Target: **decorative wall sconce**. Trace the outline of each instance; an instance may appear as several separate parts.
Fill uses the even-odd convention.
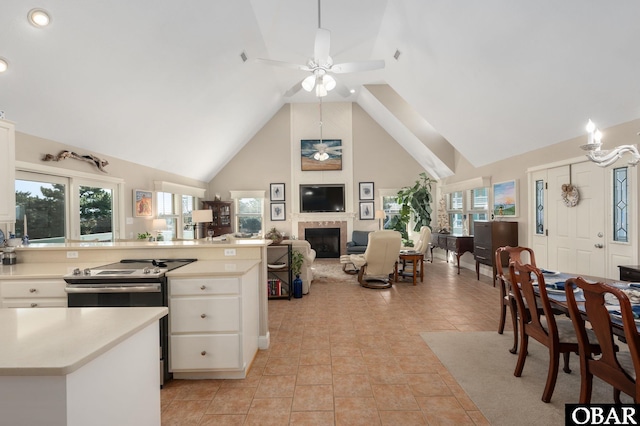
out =
[[[622,145],[610,150],[602,150],[602,133],[598,130],[593,122],[589,119],[586,129],[588,133],[588,143],[579,147],[587,152],[586,156],[593,162],[602,167],[606,167],[612,164],[622,157],[623,154],[628,153],[633,157],[628,163],[634,167],[640,160],[640,153],[635,145]]]

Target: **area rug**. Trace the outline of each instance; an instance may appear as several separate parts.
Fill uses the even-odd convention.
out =
[[[492,425],[564,425],[564,404],[578,402],[580,387],[579,358],[572,353],[570,364],[573,373],[567,374],[560,369],[554,392],[550,404],[541,401],[548,369],[548,349],[535,341],[530,341],[528,355],[522,376],[518,378],[513,375],[517,356],[509,352],[513,339],[513,334],[505,332],[502,336],[495,332],[424,332],[420,335]],[[611,387],[595,377],[592,402],[613,403],[613,395]]]

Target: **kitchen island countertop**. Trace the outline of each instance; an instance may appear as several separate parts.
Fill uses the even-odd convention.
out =
[[[57,376],[70,374],[168,313],[168,307],[108,308],[54,308],[26,309],[0,309],[0,338],[3,348],[0,352],[0,376]]]

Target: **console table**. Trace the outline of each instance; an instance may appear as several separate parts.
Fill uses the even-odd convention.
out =
[[[619,265],[620,275],[620,281],[631,281],[640,282],[640,265]]]
[[[473,246],[474,236],[461,236],[446,234],[433,233],[431,236],[430,248],[431,254],[431,260],[433,263],[433,248],[440,248],[446,250],[446,259],[448,263],[448,252],[453,251],[456,255],[457,261],[458,275],[460,272],[460,257],[466,252],[473,253],[474,248]]]

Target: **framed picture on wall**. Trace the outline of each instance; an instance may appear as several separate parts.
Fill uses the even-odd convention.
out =
[[[274,183],[270,184],[270,201],[285,201],[285,184],[283,183]]]
[[[362,200],[374,200],[374,183],[372,182],[360,182],[359,185],[359,199]]]
[[[135,189],[137,190],[133,190],[133,201],[134,217],[153,217],[153,191],[141,190]]]
[[[318,139],[312,139],[308,140],[301,140],[301,171],[317,171],[342,170],[342,141],[339,139],[322,139],[322,142]]]
[[[271,221],[283,221],[286,219],[285,214],[285,203],[271,203]]]
[[[517,180],[510,180],[512,181],[501,182],[493,184],[493,215],[496,217],[517,217],[518,213],[518,209],[517,202],[518,204]]]
[[[359,217],[360,220],[374,220],[375,217],[374,202],[360,202]]]

